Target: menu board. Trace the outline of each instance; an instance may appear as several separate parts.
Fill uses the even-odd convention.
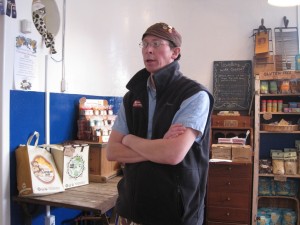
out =
[[[214,61],[213,68],[213,93],[215,100],[214,110],[235,111],[243,110],[247,110],[250,108],[252,97],[253,76],[252,75],[252,62],[249,60],[244,60],[242,61]]]

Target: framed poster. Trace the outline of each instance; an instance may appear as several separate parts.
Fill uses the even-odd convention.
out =
[[[249,110],[251,104],[253,88],[252,64],[251,60],[244,60],[242,61],[214,61],[213,66],[213,94],[215,101],[214,110],[235,111],[245,110]]]

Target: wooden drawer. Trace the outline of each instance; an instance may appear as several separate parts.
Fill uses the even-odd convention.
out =
[[[252,179],[252,164],[243,164],[225,163],[210,163],[209,166],[209,177],[215,178],[224,177],[244,178],[248,178]]]
[[[252,127],[252,118],[249,116],[223,116],[213,115],[212,118],[212,126],[213,128],[218,127],[222,127],[235,128],[233,127],[239,128]]]
[[[209,177],[208,184],[208,188],[209,192],[223,192],[223,191],[227,192],[246,193],[251,193],[252,183],[250,179],[244,179],[242,178],[238,179],[230,177],[231,178],[216,178],[212,176],[213,177]]]
[[[249,193],[242,193],[222,192],[217,192],[209,191],[208,194],[208,200],[207,205],[210,207],[214,206],[215,207],[222,207],[235,208],[239,208],[248,209],[248,208],[250,205],[251,197],[250,199]]]
[[[231,208],[217,207],[212,207],[208,206],[207,211],[207,220],[210,220],[223,222],[242,223],[248,223],[250,216],[250,211],[246,209]]]

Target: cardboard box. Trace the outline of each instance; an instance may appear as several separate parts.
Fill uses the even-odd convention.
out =
[[[89,184],[89,145],[85,144],[77,144],[75,145],[50,145],[51,153],[54,159],[65,189],[84,185]]]
[[[212,144],[212,159],[220,159],[231,160],[232,155],[231,150],[231,144]]]
[[[231,146],[232,150],[232,161],[235,162],[251,163],[252,162],[252,158],[253,154],[252,149],[250,145],[240,145],[236,144],[238,145],[233,145]]]
[[[106,144],[94,142],[77,140],[72,142],[81,144],[84,143],[89,145],[90,146],[89,151],[89,181],[92,182],[101,182],[99,183],[107,182],[107,180],[118,175],[121,171],[121,167],[119,162],[112,161],[108,161],[106,157]]]

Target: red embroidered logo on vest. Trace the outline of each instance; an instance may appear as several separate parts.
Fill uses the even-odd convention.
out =
[[[133,107],[138,108],[142,108],[143,107],[141,102],[139,100],[135,100],[133,104]]]

